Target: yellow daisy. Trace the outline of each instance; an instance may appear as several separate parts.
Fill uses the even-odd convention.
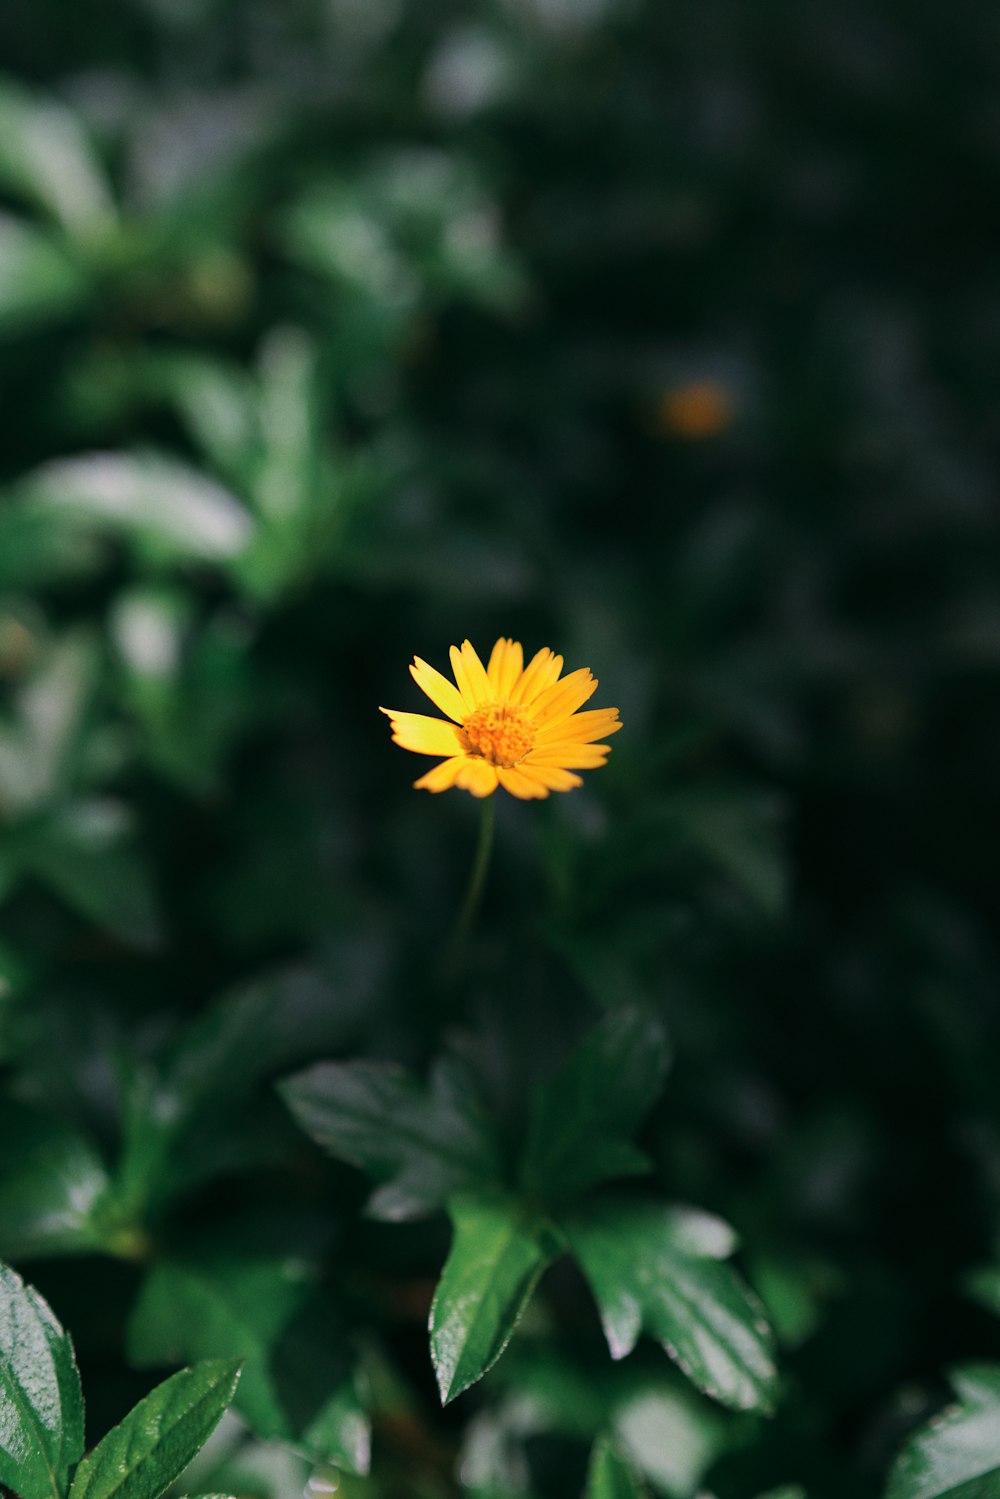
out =
[[[468,640],[449,651],[455,684],[417,656],[409,670],[420,688],[448,720],[382,708],[390,719],[394,743],[415,753],[446,757],[413,784],[435,793],[457,786],[480,798],[491,795],[499,785],[521,799],[544,798],[552,791],[567,791],[583,783],[573,771],[603,766],[611,747],[598,741],[621,728],[616,707],[578,712],[599,685],[586,667],[562,677],[563,657],[544,647],[524,667],[522,644],[503,637],[495,643],[486,668]]]

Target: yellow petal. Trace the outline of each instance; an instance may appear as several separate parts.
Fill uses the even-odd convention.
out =
[[[455,645],[450,648],[450,658],[456,681],[466,707],[466,714],[472,713],[479,704],[490,700],[493,694],[485,669],[470,642],[466,639],[460,651]]]
[[[456,777],[456,785],[479,798],[485,797],[495,791],[498,783],[497,768],[485,760],[474,758],[465,758]]]
[[[501,638],[495,643],[487,668],[487,674],[495,696],[502,700],[507,698],[523,667],[523,652],[521,644],[510,639]]]
[[[422,754],[453,756],[463,750],[456,725],[441,719],[381,708],[390,718],[394,742],[405,749]]]
[[[619,711],[615,708],[578,712],[569,718],[547,726],[538,732],[536,742],[538,748],[559,742],[586,743],[615,733],[623,726],[617,715]]]
[[[461,723],[468,713],[459,690],[443,676],[419,657],[415,657],[414,663],[409,669],[417,684],[436,706],[456,723]]]
[[[509,702],[529,706],[538,694],[557,681],[563,665],[563,657],[554,654],[550,648],[542,648],[536,653],[510,691]]]
[[[547,788],[537,780],[533,780],[530,776],[523,774],[519,768],[498,767],[497,773],[501,786],[511,794],[521,799],[538,799],[546,797],[549,793]]]
[[[433,767],[423,776],[413,783],[415,789],[425,789],[433,793],[443,792],[454,785],[459,772],[466,762],[466,756],[459,755],[444,761]]]
[[[565,743],[531,751],[522,764],[580,769],[596,768],[604,765],[610,749],[609,745],[597,744]]]
[[[536,765],[526,759],[518,767],[524,775],[550,790],[567,791],[583,784],[581,777],[561,768]]]
[[[563,722],[575,712],[596,690],[598,683],[587,668],[581,668],[553,685],[535,699],[531,710],[538,730]]]

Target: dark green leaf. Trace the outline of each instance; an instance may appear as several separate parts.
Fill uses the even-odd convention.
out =
[[[26,829],[17,843],[21,868],[39,879],[83,915],[137,947],[155,944],[160,931],[155,897],[148,868],[132,834],[126,809],[119,803],[92,799],[63,808]]]
[[[732,1268],[721,1260],[733,1247],[731,1230],[708,1214],[644,1203],[608,1202],[583,1211],[565,1224],[568,1241],[592,1287],[613,1358],[627,1356],[643,1330],[658,1340],[700,1390],[733,1408],[770,1410],[777,1376],[772,1357],[770,1334],[759,1305]]]
[[[43,1299],[10,1268],[0,1264],[0,1481],[24,1499],[58,1499],[64,1492],[71,1470],[82,1454],[84,1443],[83,1401],[71,1341]]]
[[[69,1494],[72,1499],[158,1499],[204,1445],[231,1402],[239,1380],[241,1363],[220,1360],[202,1363],[181,1371],[157,1387],[108,1433],[78,1469]]]
[[[645,1492],[624,1460],[616,1450],[609,1439],[602,1437],[595,1446],[591,1456],[584,1499],[643,1499]]]
[[[431,1354],[442,1402],[447,1403],[483,1376],[502,1354],[543,1270],[554,1256],[555,1246],[545,1232],[519,1221],[517,1205],[469,1198],[456,1200],[449,1206],[454,1228],[454,1240],[435,1294],[430,1316]]]
[[[374,1062],[322,1063],[290,1078],[279,1086],[283,1097],[304,1130],[332,1154],[368,1170],[381,1184],[368,1206],[374,1216],[395,1221],[436,1211],[454,1194],[492,1184],[500,1174],[496,1150],[477,1098],[465,1073],[456,1062],[445,1059],[434,1069],[428,1089],[420,1086],[407,1072],[390,1064]]]
[[[608,1016],[558,1073],[536,1091],[522,1177],[527,1192],[550,1202],[571,1200],[605,1179],[648,1170],[647,1159],[629,1139],[658,1093],[667,1062],[665,1035],[657,1017],[639,1010],[628,1010]]]
[[[259,1436],[295,1443],[315,1458],[362,1475],[368,1469],[371,1430],[344,1355],[344,1332],[328,1304],[315,1292],[309,1267],[300,1260],[216,1254],[210,1257],[159,1261],[146,1280],[131,1319],[128,1338],[130,1359],[143,1366],[224,1355],[246,1360],[234,1404]]]
[[[1000,1492],[1000,1365],[968,1365],[951,1373],[951,1379],[958,1401],[917,1432],[905,1445],[892,1470],[885,1499],[995,1499]]]
[[[0,1102],[0,1254],[10,1258],[79,1252],[100,1247],[101,1235],[96,1212],[110,1184],[105,1166],[92,1144],[75,1130],[51,1116],[8,1099]]]

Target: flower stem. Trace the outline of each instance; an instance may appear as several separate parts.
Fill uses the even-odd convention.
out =
[[[454,978],[457,974],[481,900],[491,857],[495,820],[496,793],[482,799],[478,841],[462,905],[455,922],[448,945],[444,970],[446,978]]]

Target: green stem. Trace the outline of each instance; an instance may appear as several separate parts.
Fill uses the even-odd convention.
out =
[[[446,977],[454,978],[458,970],[481,900],[492,852],[497,792],[482,799],[478,841],[462,905],[455,922],[448,945],[445,966]]]

